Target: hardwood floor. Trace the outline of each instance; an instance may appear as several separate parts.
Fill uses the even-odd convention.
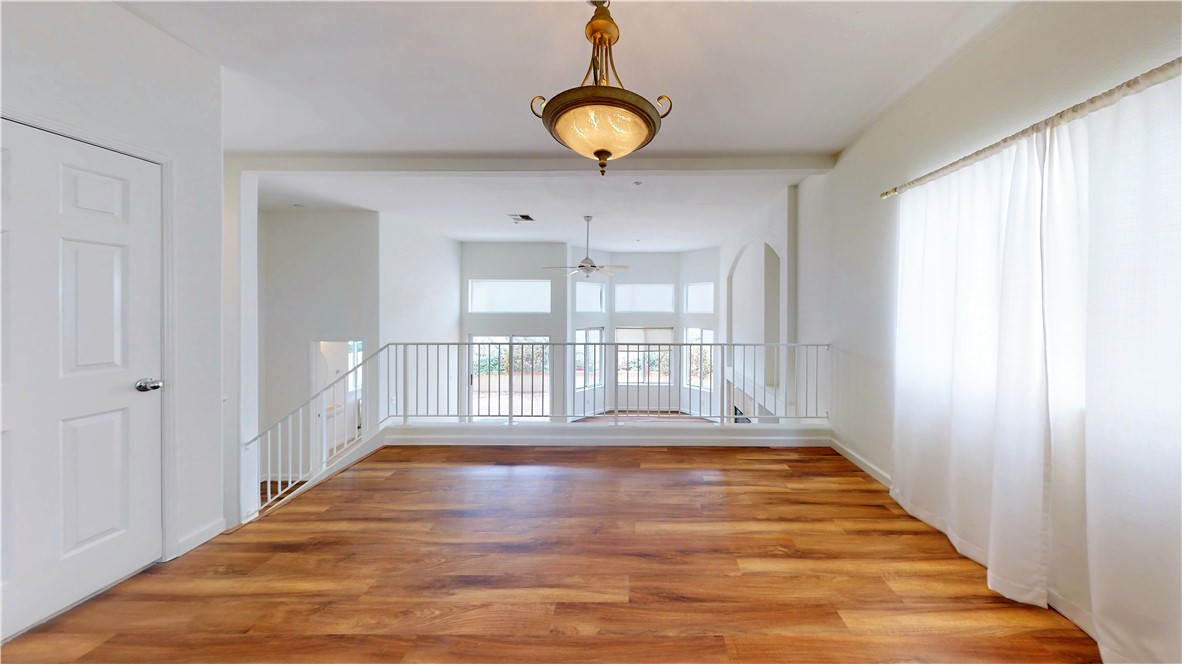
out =
[[[187,555],[141,574],[0,648],[4,663],[29,662],[897,662],[1099,662],[1095,643],[1058,613],[1008,601],[986,589],[984,568],[956,554],[943,535],[905,514],[879,484],[828,448],[690,448],[390,447],[382,450],[256,522],[218,537]]]

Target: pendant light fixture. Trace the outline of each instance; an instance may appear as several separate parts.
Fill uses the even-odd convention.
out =
[[[624,88],[616,71],[611,48],[619,39],[619,30],[609,11],[610,0],[590,0],[595,10],[585,29],[586,38],[592,45],[591,63],[580,86],[563,91],[548,101],[542,96],[534,97],[530,105],[531,111],[542,120],[545,127],[557,141],[580,155],[598,161],[601,175],[605,174],[607,161],[621,158],[647,145],[660,129],[661,121],[671,110],[671,100],[662,94],[657,100],[664,109],[663,113],[643,97]]]

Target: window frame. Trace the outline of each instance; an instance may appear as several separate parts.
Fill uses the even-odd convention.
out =
[[[715,360],[715,330],[707,328],[685,327],[683,334],[683,338],[686,345],[683,350],[682,384],[688,388],[695,388],[704,390],[713,389],[713,372]],[[701,375],[698,381],[694,382],[692,372],[695,353],[700,357],[708,355],[710,366],[709,372]],[[691,330],[696,330],[698,334],[698,341],[691,340]],[[706,375],[710,377],[709,386],[703,379]],[[704,339],[708,336],[709,340]]]
[[[553,309],[553,285],[552,280],[546,279],[495,279],[471,278],[468,281],[467,304],[467,313],[472,314],[551,314]],[[496,284],[499,283],[513,283],[546,284],[546,290],[545,309],[474,309],[474,299],[473,295],[474,287],[478,284]]]
[[[683,303],[683,312],[690,314],[715,314],[716,284],[712,281],[706,282],[694,282],[685,284]],[[690,308],[690,289],[696,286],[709,286],[710,293],[708,310],[696,310]]]
[[[364,368],[363,364],[364,356],[364,345],[363,340],[350,340],[346,342],[346,355],[347,371],[346,388],[349,393],[354,393],[364,388]]]
[[[575,281],[575,313],[606,313],[607,309],[607,284],[600,282],[595,282],[584,280]],[[591,286],[596,286],[598,290],[598,308],[591,310],[579,308],[580,299],[579,296],[579,290]]]
[[[603,327],[576,328],[575,335],[574,358],[574,370],[576,371],[575,390],[578,391],[601,388],[605,385],[603,357],[604,353],[603,338],[605,331]],[[595,377],[595,383],[586,383],[587,370],[585,365],[586,359],[586,352],[591,349],[592,367]],[[583,382],[580,386],[577,376],[580,362],[584,363]],[[588,340],[589,333],[595,333],[598,337],[597,341]],[[581,333],[583,337],[583,341],[578,340]]]
[[[616,313],[676,313],[676,284],[672,283],[618,283],[614,284],[613,301],[613,311]],[[669,292],[668,305],[668,309],[640,308],[621,309],[620,305],[621,301],[620,292],[622,288],[627,289],[632,289],[646,286],[652,286],[667,287]],[[636,298],[625,298],[631,300]]]
[[[673,353],[675,334],[675,328],[670,326],[618,326],[613,329],[616,347],[615,373],[617,385],[630,387],[649,386],[665,386],[673,384]],[[618,339],[620,330],[643,330],[646,334],[650,331],[668,331],[669,342],[656,341],[652,342],[622,342]],[[631,380],[633,371],[630,367],[634,354],[644,368],[637,370],[646,380]],[[665,346],[665,350],[629,350],[627,346]],[[657,364],[656,375],[658,380],[654,381],[648,379],[651,374],[654,355]],[[622,364],[628,364],[627,379],[620,380],[620,368]],[[665,380],[661,379],[661,369],[663,363],[666,369]],[[620,361],[623,352],[624,362]]]

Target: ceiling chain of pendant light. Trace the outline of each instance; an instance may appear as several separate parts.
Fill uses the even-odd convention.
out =
[[[619,39],[619,30],[608,9],[609,0],[590,0],[595,10],[585,29],[586,38],[592,45],[591,63],[580,86],[563,91],[548,101],[542,95],[531,99],[530,108],[557,141],[580,155],[598,161],[601,175],[605,174],[607,161],[621,158],[647,145],[659,131],[662,119],[671,112],[672,104],[668,96],[662,95],[656,99],[665,112],[660,113],[655,106],[643,97],[624,88],[615,67],[611,48]]]

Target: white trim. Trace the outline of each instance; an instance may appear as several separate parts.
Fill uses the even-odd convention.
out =
[[[750,429],[740,426],[722,428],[712,425],[696,424],[680,425],[647,423],[640,424],[601,425],[592,423],[526,423],[513,425],[463,424],[432,424],[387,426],[382,434],[386,445],[492,445],[537,446],[572,445],[579,446],[657,446],[684,447],[700,446],[831,447],[831,434],[827,428],[795,428],[752,425]]]
[[[858,453],[845,445],[834,435],[830,439],[832,448],[881,483],[888,487],[891,487],[891,475],[887,472]]]
[[[175,206],[173,162],[167,155],[42,116],[5,107],[0,110],[0,116],[28,126],[156,164],[160,167],[161,219],[161,378],[167,386],[176,384],[176,316],[177,308],[175,274]],[[178,519],[179,453],[179,432],[176,425],[178,408],[174,390],[165,389],[161,396],[161,495],[162,561],[180,554],[173,552],[182,548],[183,538],[174,539]]]
[[[646,423],[642,425],[548,424],[537,423],[499,426],[454,424],[404,425],[387,425],[370,438],[332,459],[323,470],[269,508],[273,509],[312,488],[328,477],[348,467],[382,447],[391,446],[432,445],[470,446],[493,445],[533,446],[584,445],[590,447],[628,446],[658,446],[681,447],[706,446],[807,447],[829,447],[831,436],[827,428],[791,428],[760,425],[748,433],[730,426],[719,434],[719,429],[698,424],[682,425],[663,425]],[[256,514],[241,520],[247,522],[256,519]]]
[[[181,537],[174,546],[166,550],[161,562],[171,560],[182,555],[220,534],[226,530],[226,522],[224,517],[220,517],[200,527]]]

